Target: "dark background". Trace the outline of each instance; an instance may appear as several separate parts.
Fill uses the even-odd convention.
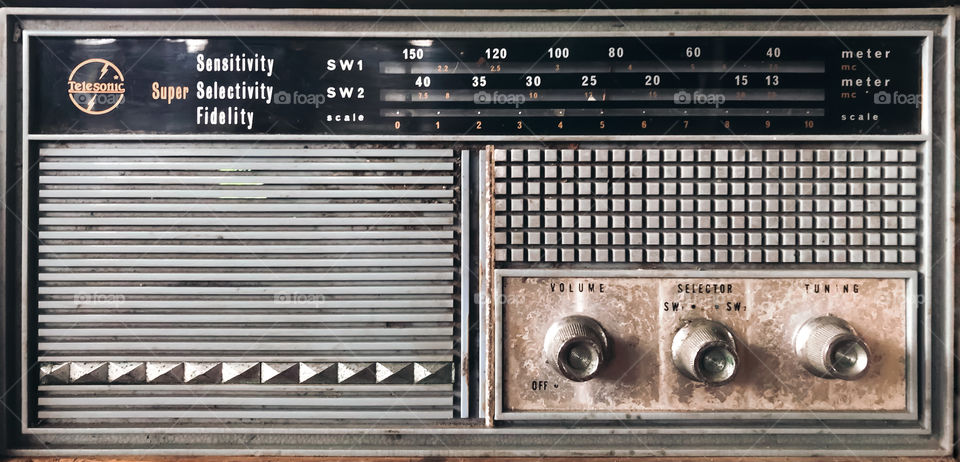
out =
[[[664,74],[661,101],[632,101],[626,98],[589,102],[578,99],[524,102],[523,109],[694,109],[710,109],[707,104],[678,105],[669,95],[682,88],[695,94],[722,87],[731,97],[722,107],[732,109],[821,108],[826,115],[762,116],[684,116],[660,115],[561,117],[539,115],[440,117],[383,117],[381,110],[510,110],[509,104],[479,105],[474,101],[382,101],[382,90],[419,92],[414,74],[382,74],[378,68],[385,61],[403,62],[401,51],[408,43],[401,39],[303,38],[299,39],[247,37],[241,42],[233,38],[209,39],[202,52],[208,57],[260,53],[277,61],[276,73],[270,78],[262,72],[196,72],[196,56],[183,42],[148,38],[122,38],[106,44],[79,44],[68,38],[43,38],[43,46],[35,46],[31,91],[37,103],[31,111],[31,131],[38,133],[262,133],[353,135],[429,134],[434,135],[630,135],[645,127],[641,134],[745,134],[920,133],[920,108],[911,104],[875,104],[873,87],[841,88],[840,79],[879,75],[893,82],[881,92],[914,95],[920,93],[920,40],[913,38],[808,37],[726,38],[700,39],[646,38],[646,50],[629,39],[581,38],[570,41],[547,39],[445,39],[443,47],[428,47],[422,63],[456,62],[460,55],[469,63],[483,57],[483,48],[492,44],[510,48],[510,58],[522,62],[538,62],[544,50],[554,45],[570,49],[573,63],[617,63],[617,58],[606,58],[607,46],[618,45],[626,50],[627,61],[654,62],[650,53],[681,58],[687,45],[703,45],[703,62],[764,62],[767,47],[784,47],[783,59],[772,58],[769,62],[796,63],[821,61],[825,68],[822,72],[784,73],[776,90],[823,89],[825,101],[799,101],[783,95],[776,100],[737,101],[732,95],[737,89],[763,93],[773,88],[764,85],[756,64],[744,72],[755,73],[749,86],[734,86],[733,75],[723,79],[713,72]],[[123,103],[110,113],[95,117],[82,117],[64,95],[67,73],[64,62],[77,63],[90,56],[107,57],[123,69],[127,90]],[[198,81],[231,85],[242,81],[251,84],[262,82],[288,94],[325,94],[328,87],[367,89],[364,99],[327,97],[321,107],[303,103],[277,105],[258,100],[198,100],[194,92]],[[509,59],[504,65],[507,75],[481,73],[490,84],[473,89],[468,74],[431,74],[437,93],[448,90],[477,94],[527,94]],[[208,125],[195,123],[196,108],[242,108],[255,113],[253,130],[241,125]],[[873,46],[892,51],[896,59],[870,61],[868,72],[840,72],[840,65],[858,61],[841,59],[839,51],[847,49],[863,51]],[[597,71],[602,91],[646,91],[638,75]],[[578,75],[547,73],[536,89],[545,93],[583,89]],[[188,100],[169,103],[151,98],[151,81],[188,86],[190,93]],[[327,58],[363,59],[368,65],[363,71],[324,71]],[[362,123],[330,121],[327,116],[360,113],[365,117]],[[879,114],[878,121],[841,121],[842,114]],[[859,91],[859,99],[841,99],[841,91]],[[93,65],[93,74],[83,77],[96,80],[98,67]]]

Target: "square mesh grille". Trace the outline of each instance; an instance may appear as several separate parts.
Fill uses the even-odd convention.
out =
[[[677,263],[853,263],[912,264],[918,261],[922,177],[920,153],[915,149],[740,149],[522,150],[495,150],[495,260],[504,263]]]

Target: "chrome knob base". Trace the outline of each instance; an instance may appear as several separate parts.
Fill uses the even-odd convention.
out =
[[[693,380],[711,385],[719,386],[730,382],[735,376],[739,368],[739,360],[735,339],[733,335],[723,324],[705,319],[694,319],[686,323],[675,335],[672,342],[672,359],[675,366],[684,376]]]
[[[870,352],[867,345],[847,322],[834,316],[822,316],[808,320],[797,331],[794,341],[796,354],[802,366],[813,375],[828,379],[855,380],[861,377],[867,372],[870,362]]]
[[[600,324],[595,320],[585,316],[576,315],[563,318],[554,323],[547,332],[544,344],[544,350],[548,361],[561,375],[570,380],[580,382],[589,380],[597,376],[609,359],[611,351],[609,338]]]

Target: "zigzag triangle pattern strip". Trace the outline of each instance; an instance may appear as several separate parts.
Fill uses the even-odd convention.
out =
[[[40,385],[155,384],[397,384],[448,384],[454,382],[453,365],[448,362],[199,362],[50,362],[40,363]]]

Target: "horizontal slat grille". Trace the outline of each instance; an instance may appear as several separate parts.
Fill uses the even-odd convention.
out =
[[[38,204],[37,347],[41,366],[37,416],[47,424],[113,421],[161,422],[176,419],[212,420],[223,419],[428,419],[454,416],[454,358],[460,236],[457,161],[452,150],[372,149],[73,148],[49,147],[40,149]],[[293,390],[323,383],[327,387],[306,399]],[[179,377],[179,381],[149,380],[152,369]],[[195,387],[211,387],[200,395]]]

